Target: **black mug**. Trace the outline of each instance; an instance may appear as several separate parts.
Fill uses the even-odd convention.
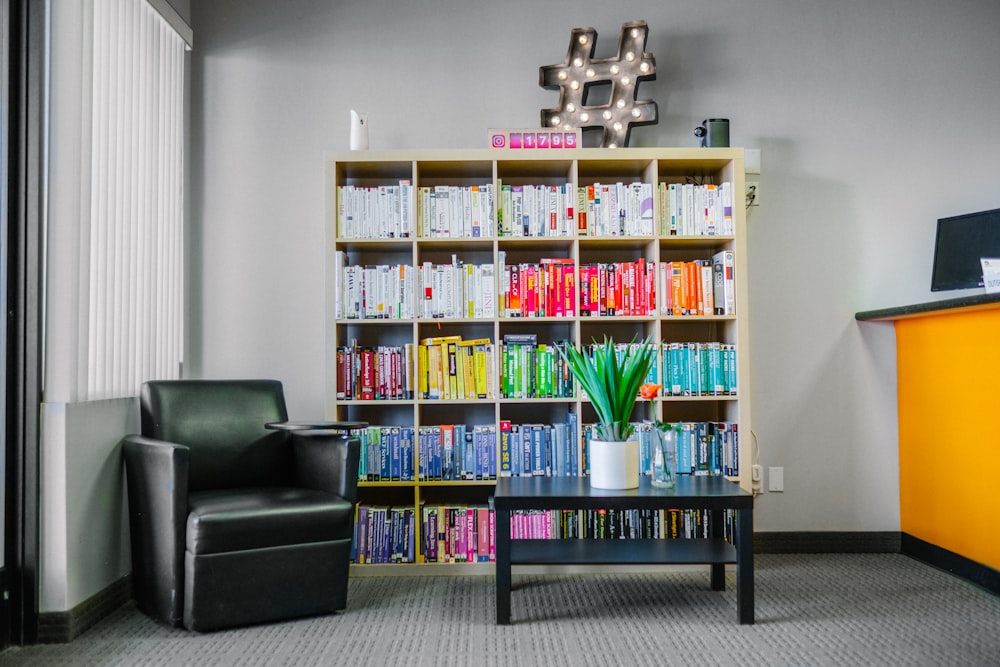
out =
[[[704,120],[702,125],[694,130],[694,135],[701,139],[701,147],[729,147],[729,119],[715,118]]]

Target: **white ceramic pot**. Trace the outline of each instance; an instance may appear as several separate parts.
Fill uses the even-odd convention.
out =
[[[590,448],[590,483],[591,487],[603,489],[630,489],[637,488],[639,484],[639,448],[638,441],[634,439],[623,442],[617,441],[606,441],[592,439],[589,444]]]

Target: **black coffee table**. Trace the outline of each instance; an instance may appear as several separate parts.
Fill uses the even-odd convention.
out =
[[[624,491],[592,489],[586,477],[508,477],[498,479],[494,498],[496,513],[496,602],[497,624],[511,624],[511,569],[513,565],[629,564],[652,563],[679,564],[710,564],[711,590],[725,590],[725,564],[736,563],[737,617],[740,624],[754,624],[753,539],[753,495],[725,477],[680,476],[674,489],[660,489],[652,486],[648,477],[642,477],[638,489]],[[671,539],[511,539],[511,513],[515,510],[583,509],[709,509],[711,536],[707,538]],[[723,512],[726,508],[736,510],[737,522],[734,546],[723,539]]]

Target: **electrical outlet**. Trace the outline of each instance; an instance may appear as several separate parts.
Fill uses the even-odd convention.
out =
[[[746,190],[745,197],[747,206],[758,206],[760,203],[760,185],[759,181],[746,181]]]

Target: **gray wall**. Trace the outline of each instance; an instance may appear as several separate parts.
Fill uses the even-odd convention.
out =
[[[763,466],[785,466],[785,493],[767,493],[758,500],[757,530],[899,530],[894,338],[891,325],[856,324],[855,311],[949,297],[928,292],[934,225],[938,217],[1000,206],[998,163],[1000,131],[992,120],[1000,106],[1000,5],[994,0],[881,0],[795,0],[678,2],[461,2],[202,0],[192,4],[193,28],[191,294],[189,376],[272,376],[285,381],[293,418],[322,416],[324,405],[323,150],[347,148],[349,109],[368,111],[372,149],[482,148],[487,127],[537,127],[540,109],[554,105],[558,93],[538,88],[538,67],[563,60],[572,27],[592,26],[598,30],[598,56],[612,55],[622,22],[643,18],[651,26],[648,48],[657,58],[658,80],[641,85],[640,95],[659,102],[661,123],[633,131],[634,146],[694,146],[691,130],[705,117],[725,116],[732,120],[732,145],[763,149],[762,204],[749,213],[754,428]]]

